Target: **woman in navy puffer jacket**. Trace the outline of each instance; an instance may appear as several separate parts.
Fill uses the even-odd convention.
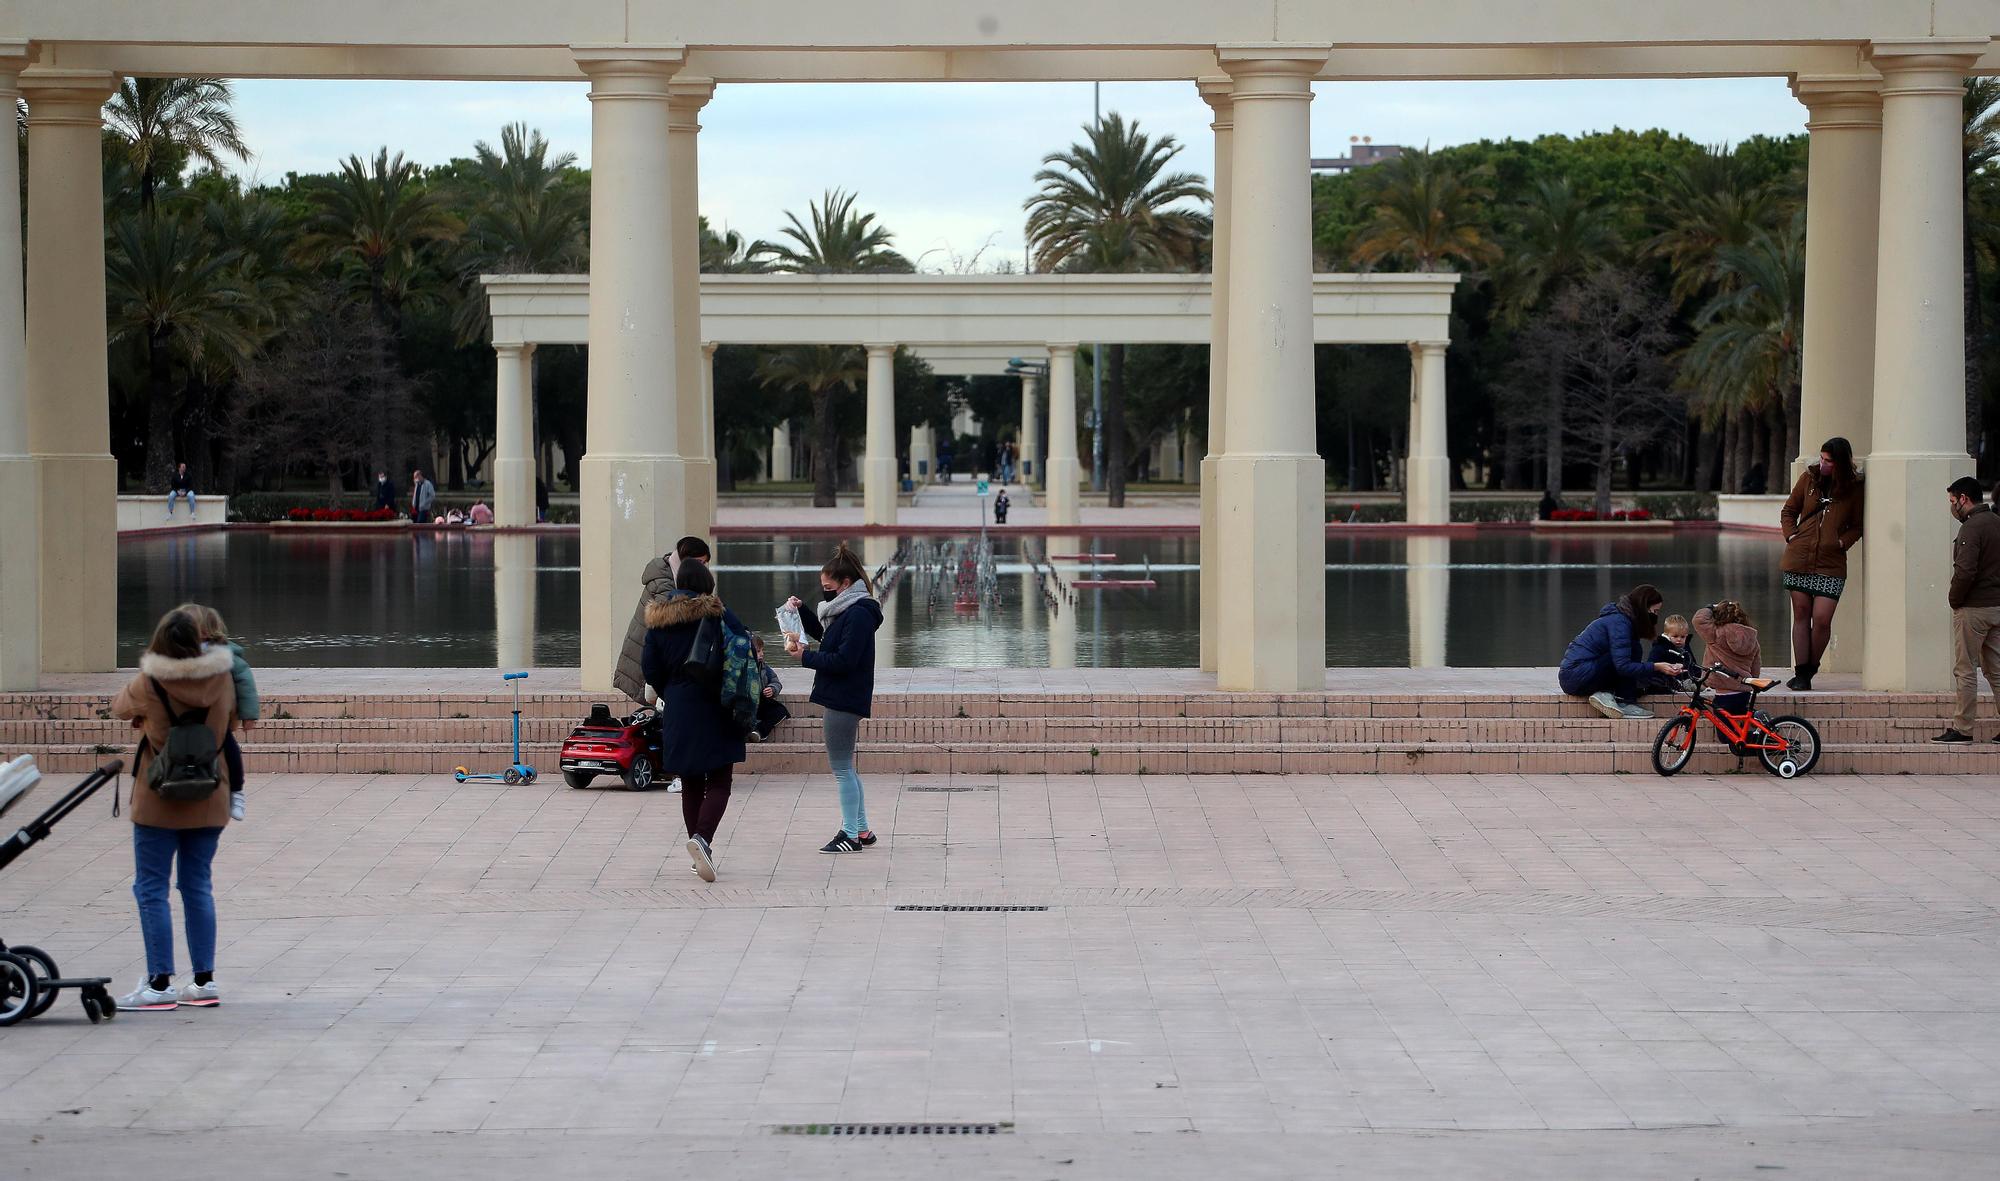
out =
[[[816,652],[805,648],[800,637],[787,635],[787,649],[815,674],[810,700],[824,709],[824,737],[831,768],[839,788],[843,827],[819,852],[830,854],[859,852],[877,841],[867,824],[862,782],[854,768],[854,751],[860,721],[871,714],[876,631],[883,621],[882,607],[872,596],[872,585],[860,560],[842,543],[820,573],[823,600],[814,611],[801,613],[801,624],[820,646]],[[786,604],[796,611],[800,605],[796,596]]]
[[[1650,718],[1652,712],[1636,704],[1645,679],[1655,673],[1678,677],[1684,670],[1681,665],[1645,662],[1641,647],[1656,635],[1664,596],[1651,584],[1641,584],[1616,601],[1605,605],[1594,620],[1570,642],[1559,669],[1558,682],[1564,693],[1588,698],[1595,709],[1611,718]]]

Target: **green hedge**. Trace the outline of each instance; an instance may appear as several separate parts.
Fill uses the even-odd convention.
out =
[[[318,493],[289,491],[244,493],[229,497],[230,519],[237,522],[260,523],[284,521],[293,508],[333,508],[366,509],[374,507],[373,492]],[[452,507],[467,509],[477,501],[484,500],[491,505],[490,494],[483,492],[440,492],[434,504],[440,513]],[[550,523],[575,524],[579,515],[574,502],[556,502],[551,504],[549,512]],[[406,504],[399,499],[399,509]]]
[[[1716,519],[1716,499],[1712,493],[1663,493],[1613,496],[1615,506],[1629,502],[1633,507],[1647,510],[1656,520],[1703,521]],[[1532,523],[1539,518],[1539,498],[1522,500],[1456,499],[1451,503],[1451,522],[1456,523]],[[1401,502],[1348,504],[1335,503],[1328,506],[1327,520],[1338,523],[1399,523],[1407,519]],[[1585,507],[1570,501],[1567,507]]]

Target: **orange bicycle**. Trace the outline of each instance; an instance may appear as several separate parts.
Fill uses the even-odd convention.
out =
[[[1768,771],[1788,780],[1811,771],[1821,755],[1821,737],[1810,721],[1796,715],[1769,716],[1756,708],[1757,696],[1778,684],[1775,678],[1745,677],[1717,663],[1690,673],[1693,684],[1688,703],[1662,727],[1653,744],[1652,763],[1661,776],[1672,776],[1684,768],[1693,756],[1697,723],[1705,717],[1737,757],[1743,758],[1754,752]],[[1749,687],[1749,707],[1740,714],[1717,708],[1706,684],[1713,674],[1729,676]]]

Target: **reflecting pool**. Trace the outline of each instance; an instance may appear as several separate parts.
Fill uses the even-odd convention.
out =
[[[209,602],[223,613],[257,664],[279,667],[352,666],[466,667],[572,666],[578,661],[579,543],[575,534],[516,535],[272,530],[141,537],[119,542],[119,661],[133,665],[159,615],[184,599]],[[1741,599],[1765,638],[1767,665],[1786,663],[1788,620],[1776,571],[1781,545],[1766,536],[1662,532],[1609,535],[1498,533],[1469,537],[1343,536],[1327,541],[1327,662],[1335,667],[1553,665],[1567,640],[1604,604],[1638,581],[1659,585],[1671,611],[1686,613],[1719,597]],[[923,567],[907,570],[890,596],[881,646],[884,662],[901,667],[1182,667],[1198,664],[1198,539],[1192,535],[1092,537],[994,537],[990,561],[961,572],[973,538],[919,541]],[[816,571],[832,548],[830,538],[722,540],[714,563],[723,597],[746,622],[774,634],[772,610],[788,593],[816,599]],[[1152,588],[1076,589],[1078,579],[1154,580]],[[872,538],[865,541],[870,568],[889,561],[899,542]],[[1112,555],[1092,562],[1048,555]]]

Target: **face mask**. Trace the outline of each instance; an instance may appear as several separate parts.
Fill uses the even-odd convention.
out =
[[[834,590],[822,589],[822,602],[831,602],[836,598],[839,592]]]

